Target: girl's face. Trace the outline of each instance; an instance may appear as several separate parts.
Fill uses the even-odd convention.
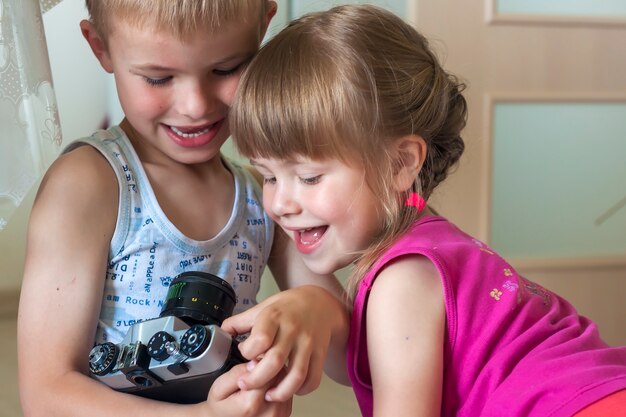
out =
[[[363,167],[348,165],[336,159],[316,161],[301,157],[294,160],[285,160],[266,158],[256,158],[250,161],[264,178],[263,193],[263,205],[273,220],[277,222],[294,241],[306,264],[312,271],[321,274],[331,273],[354,262],[361,251],[367,249],[380,227],[382,219],[380,199],[370,190],[365,181],[365,171]]]

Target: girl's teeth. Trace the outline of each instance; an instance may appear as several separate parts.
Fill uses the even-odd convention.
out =
[[[171,126],[171,130],[176,134],[184,138],[194,138],[200,136],[209,132],[211,127],[211,126],[208,127],[199,131],[191,133],[185,133],[173,126]]]
[[[313,228],[305,229],[300,231],[300,242],[305,245],[310,245],[314,243],[319,240],[322,236],[326,228],[321,227],[317,227]]]

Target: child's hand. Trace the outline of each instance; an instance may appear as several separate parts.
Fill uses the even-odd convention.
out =
[[[276,383],[276,380],[271,380],[269,384],[258,389],[240,390],[238,386],[238,382],[247,372],[245,364],[234,366],[232,369],[215,380],[208,395],[206,403],[198,404],[202,409],[201,414],[206,416],[235,417],[247,416],[264,417],[286,417],[292,414],[292,399],[282,402],[267,402],[264,397],[266,391],[271,385]]]
[[[270,401],[284,401],[296,394],[308,394],[319,386],[327,354],[333,333],[340,329],[342,337],[347,334],[347,313],[344,304],[324,289],[316,286],[302,286],[277,293],[248,311],[224,320],[222,328],[233,335],[250,332],[249,337],[238,346],[244,357],[251,360],[246,366],[250,372],[239,379],[239,386],[243,389],[255,389],[265,385],[284,369],[286,374],[276,386],[267,391],[266,399]],[[341,350],[346,340],[341,340]]]

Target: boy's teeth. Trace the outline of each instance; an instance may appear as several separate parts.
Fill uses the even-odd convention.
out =
[[[208,127],[199,131],[191,133],[186,133],[173,126],[171,126],[171,130],[176,134],[184,138],[192,138],[200,136],[209,132],[211,126]]]

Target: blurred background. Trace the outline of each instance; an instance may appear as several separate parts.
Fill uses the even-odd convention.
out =
[[[580,312],[596,321],[604,338],[612,345],[626,345],[626,163],[626,2],[617,0],[553,0],[385,0],[352,2],[380,4],[414,24],[431,42],[447,69],[461,77],[468,84],[469,122],[464,135],[467,149],[458,169],[430,201],[434,207],[461,227],[503,254],[522,274],[567,298]],[[86,17],[83,0],[64,0],[42,16],[64,145],[101,127],[119,123],[122,119],[112,77],[102,70],[81,35],[77,22]],[[5,417],[21,417],[17,389],[15,326],[24,258],[26,224],[36,189],[35,185],[0,234],[0,409]],[[358,410],[351,390],[325,379],[320,389],[310,396],[296,398],[293,416],[358,416]],[[298,15],[349,1],[279,0],[279,13],[273,21],[269,37]],[[272,278],[264,279],[261,298],[276,291]],[[225,153],[237,159],[230,143],[226,144]],[[2,7],[14,0],[0,0],[0,20]],[[0,59],[4,44],[0,35]],[[2,134],[0,141],[11,140]]]

